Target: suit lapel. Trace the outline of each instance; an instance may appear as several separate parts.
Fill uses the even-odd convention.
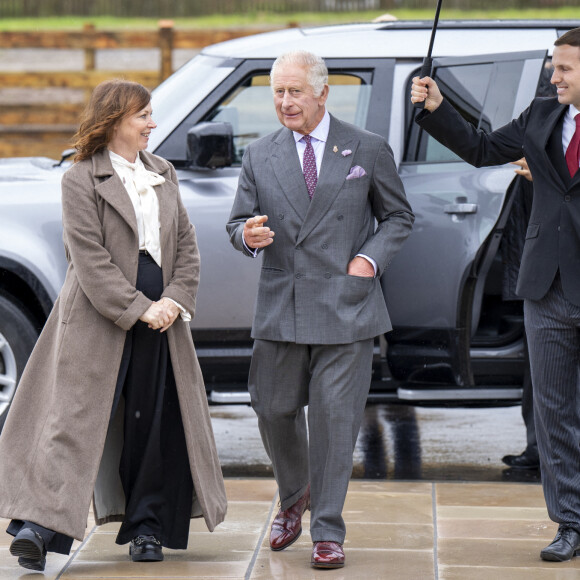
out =
[[[270,157],[274,172],[281,189],[291,205],[301,219],[304,219],[309,208],[310,202],[295,143],[292,131],[286,128],[284,128],[275,135],[273,139]]]
[[[540,142],[543,148],[546,165],[552,174],[552,177],[560,182],[564,187],[568,187],[570,179],[562,148],[562,117],[566,109],[566,105],[558,105],[547,117],[540,133]]]
[[[326,214],[336,198],[345,181],[352,164],[359,142],[350,135],[341,122],[331,116],[329,133],[325,148],[316,189],[308,209],[305,220],[296,242],[299,243],[307,237]],[[351,154],[345,155],[341,153],[349,149]]]

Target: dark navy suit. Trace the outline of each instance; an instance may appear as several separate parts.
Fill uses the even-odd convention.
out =
[[[578,438],[580,424],[580,170],[571,178],[565,159],[562,142],[563,119],[569,106],[558,103],[557,98],[536,98],[518,118],[489,134],[479,131],[464,120],[446,100],[432,113],[425,110],[418,115],[417,122],[434,137],[469,163],[478,167],[502,164],[525,157],[533,177],[533,200],[516,291],[524,300],[525,323],[529,346],[534,398],[534,409],[544,493],[550,517],[556,522],[569,525],[580,532],[580,448]]]

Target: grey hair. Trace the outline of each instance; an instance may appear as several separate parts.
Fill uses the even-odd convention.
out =
[[[328,70],[324,61],[322,58],[310,52],[303,50],[295,50],[283,54],[278,57],[273,64],[270,73],[270,84],[272,85],[274,77],[278,69],[287,65],[297,65],[307,69],[307,74],[308,82],[313,91],[315,97],[318,97],[323,93],[324,87],[328,82]]]

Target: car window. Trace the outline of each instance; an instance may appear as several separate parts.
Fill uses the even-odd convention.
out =
[[[174,73],[152,92],[152,105],[154,119],[158,120],[158,127],[152,132],[149,144],[149,150],[154,151],[171,133],[173,128],[177,126],[210,92],[216,89],[235,69],[235,63],[228,59],[198,55]]]
[[[434,76],[444,97],[455,107],[466,120],[475,126],[488,132],[501,127],[512,119],[524,64],[523,60],[501,61],[440,67],[435,70]],[[405,160],[431,163],[457,161],[459,157],[440,144],[426,132],[422,130],[413,121],[418,110],[410,106],[407,114],[410,120]],[[411,79],[409,80],[408,93],[410,90]]]
[[[203,121],[226,122],[232,124],[234,136],[234,165],[240,164],[246,147],[255,140],[280,128],[280,124],[273,103],[273,97],[269,82],[269,74],[256,74],[247,78],[237,86],[213,109],[207,114]],[[328,110],[340,119],[364,128],[367,119],[370,97],[370,87],[362,77],[354,74],[336,74],[330,73],[329,78],[330,91],[327,103]]]
[[[240,84],[205,117],[203,121],[222,122],[228,122],[233,126],[235,158],[236,162],[240,161],[244,150],[247,145],[260,137],[268,134],[279,127],[279,122],[272,103],[272,93],[270,88],[268,74],[250,76]]]

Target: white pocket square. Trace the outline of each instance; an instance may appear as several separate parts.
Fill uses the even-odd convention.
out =
[[[346,178],[346,180],[350,180],[360,178],[366,175],[366,171],[361,167],[357,165],[351,168],[349,173]]]

